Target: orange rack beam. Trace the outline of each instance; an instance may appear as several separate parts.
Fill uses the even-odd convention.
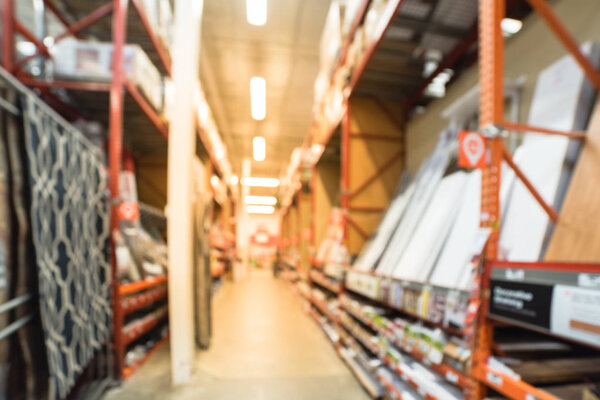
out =
[[[331,282],[319,272],[314,270],[310,272],[309,276],[313,282],[315,282],[319,285],[326,288],[332,292],[338,294],[341,292],[341,284],[335,284]]]
[[[125,347],[135,341],[158,325],[159,323],[167,318],[166,312],[163,316],[156,318],[153,317],[145,319],[133,325],[133,326],[122,332],[123,344]]]
[[[166,287],[160,287],[143,293],[139,295],[134,296],[123,299],[121,303],[121,308],[124,316],[126,315],[143,308],[156,302],[167,297],[168,292]]]
[[[331,312],[323,302],[314,298],[312,295],[310,298],[311,303],[318,309],[328,318],[334,323],[338,324],[338,318],[334,315]]]
[[[544,391],[534,387],[520,380],[515,379],[509,376],[493,370],[486,365],[473,371],[476,378],[485,383],[495,390],[512,399],[519,400],[528,400],[532,399],[543,400],[558,400],[560,399]]]
[[[158,276],[160,277],[149,278],[145,280],[131,283],[127,284],[119,285],[119,294],[122,296],[127,295],[141,291],[167,282],[168,279],[167,276]]]

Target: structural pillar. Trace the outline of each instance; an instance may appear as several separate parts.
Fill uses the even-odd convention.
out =
[[[190,382],[195,355],[194,332],[193,259],[193,220],[192,201],[194,196],[193,187],[193,161],[196,145],[196,112],[194,100],[194,85],[189,84],[198,80],[199,74],[200,41],[203,0],[177,0],[175,4],[175,37],[173,49],[173,82],[175,90],[173,112],[170,128],[168,151],[168,242],[169,272],[169,316],[172,384],[177,385]]]

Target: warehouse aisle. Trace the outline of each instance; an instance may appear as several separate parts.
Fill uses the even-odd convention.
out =
[[[217,292],[214,299],[214,329],[212,346],[208,351],[199,353],[193,381],[190,385],[173,390],[170,386],[169,355],[167,345],[121,387],[109,393],[106,399],[198,399],[225,400],[232,399],[265,400],[278,399],[295,400],[330,399],[361,400],[369,398],[336,353],[321,331],[302,309],[300,301],[296,298],[283,281],[274,279],[269,271],[254,271],[247,280],[237,283],[228,283]]]

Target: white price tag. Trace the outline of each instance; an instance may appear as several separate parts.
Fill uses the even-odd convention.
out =
[[[493,372],[487,372],[486,377],[487,381],[497,386],[498,387],[502,387],[503,383],[503,381],[501,377],[492,373]]]
[[[522,269],[506,269],[505,273],[505,277],[507,280],[520,281],[524,280],[525,276],[525,271]]]
[[[429,353],[428,357],[431,362],[435,364],[440,364],[442,361],[443,357],[443,353],[439,350],[433,347]]]
[[[445,375],[446,380],[454,384],[457,384],[458,382],[458,375],[454,373],[451,371],[447,371]]]

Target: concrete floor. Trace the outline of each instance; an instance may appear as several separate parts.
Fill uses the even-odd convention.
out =
[[[193,381],[189,384],[178,388],[171,388],[168,345],[159,351],[121,387],[113,390],[105,396],[106,400],[152,399],[271,400],[318,400],[323,399],[364,400],[369,398],[346,366],[339,358],[319,327],[303,310],[301,304],[284,282],[273,278],[271,273],[266,271],[254,271],[247,280],[236,283],[227,283],[215,294],[213,306],[214,329],[211,347],[208,351],[198,353]]]

